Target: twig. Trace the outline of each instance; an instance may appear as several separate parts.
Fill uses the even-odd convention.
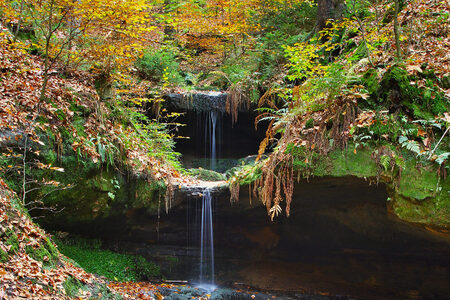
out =
[[[434,152],[435,152],[439,145],[442,141],[445,136],[449,130],[450,128],[450,126],[449,126],[444,133],[438,142],[435,147],[431,152],[428,158],[429,159],[431,158]]]
[[[26,133],[25,136],[24,148],[23,161],[23,180],[22,189],[23,193],[22,198],[22,204],[25,205],[26,194],[26,165],[27,149],[28,137],[28,133]]]

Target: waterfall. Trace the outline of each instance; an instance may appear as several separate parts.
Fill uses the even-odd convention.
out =
[[[221,138],[221,125],[222,113],[217,111],[211,111],[203,114],[207,114],[206,115],[204,126],[205,133],[204,134],[204,143],[205,151],[204,149],[205,157],[210,158],[210,162],[209,166],[211,170],[216,170],[217,166],[217,158],[219,150],[218,144]]]
[[[218,113],[214,111],[210,111],[211,131],[211,142],[210,146],[211,160],[211,170],[216,170],[216,158],[217,160],[216,153],[216,133],[217,117]]]
[[[200,250],[200,285],[205,286],[209,286],[209,288],[214,288],[215,279],[214,278],[214,250],[213,227],[213,218],[212,199],[209,189],[204,189],[202,200],[201,223]]]

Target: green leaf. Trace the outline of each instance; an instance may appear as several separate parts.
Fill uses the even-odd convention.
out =
[[[382,155],[384,156],[381,156],[380,160],[380,164],[384,167],[385,171],[387,171],[389,166],[390,166],[391,157],[387,155]]]
[[[399,143],[402,144],[408,141],[408,138],[405,136],[400,136],[399,139]]]
[[[441,154],[440,154],[436,160],[436,164],[437,163],[440,165],[444,163],[450,156],[450,152],[446,152]]]

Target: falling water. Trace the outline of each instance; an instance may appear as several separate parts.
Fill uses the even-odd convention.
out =
[[[216,170],[216,131],[217,117],[218,113],[214,111],[210,111],[211,129],[211,143],[210,147],[211,147],[210,151],[211,155],[211,168],[212,170]]]
[[[209,189],[204,189],[202,200],[201,223],[200,252],[200,285],[209,289],[213,289],[215,281],[214,276],[214,250],[213,227],[212,204],[212,199]]]
[[[205,131],[204,138],[205,139],[204,144],[205,149],[204,152],[206,156],[210,159],[210,164],[209,166],[211,170],[216,170],[217,164],[218,148],[218,140],[220,143],[221,135],[221,116],[222,118],[221,112],[215,111],[211,111],[206,113],[204,128]]]

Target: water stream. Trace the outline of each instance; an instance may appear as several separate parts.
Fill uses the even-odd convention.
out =
[[[204,148],[205,158],[209,159],[209,168],[212,170],[217,170],[217,159],[220,152],[219,144],[221,144],[222,126],[221,121],[222,117],[222,113],[217,111],[211,111],[206,113],[204,120],[204,127],[203,125],[205,131],[204,136]]]
[[[214,272],[214,247],[213,224],[213,207],[211,194],[209,189],[205,189],[203,193],[202,200],[201,223],[200,250],[200,276],[199,280],[200,282],[200,286],[206,289],[214,289],[215,285]]]
[[[211,131],[211,141],[210,145],[211,161],[211,169],[214,170],[216,169],[216,161],[217,157],[216,150],[216,133],[217,117],[218,113],[214,111],[210,111]]]

